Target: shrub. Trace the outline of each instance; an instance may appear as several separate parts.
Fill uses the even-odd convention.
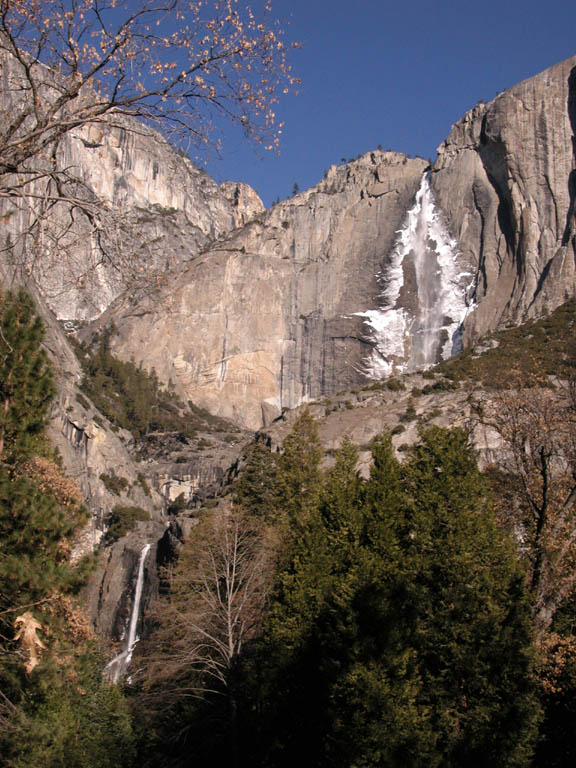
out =
[[[88,401],[79,393],[78,392],[75,396],[76,401],[86,410],[90,410],[90,405]]]
[[[416,420],[417,416],[415,409],[413,405],[409,405],[407,409],[400,417],[400,422],[410,422]]]
[[[151,494],[150,489],[148,485],[144,475],[140,472],[137,475],[137,482],[141,487],[146,496],[150,496]]]
[[[103,472],[100,476],[100,479],[108,491],[119,496],[129,487],[129,483],[127,479],[115,474],[114,470],[111,470],[109,474]]]
[[[112,511],[108,520],[108,530],[105,537],[107,542],[114,542],[135,528],[137,521],[146,521],[150,519],[149,513],[145,510],[136,506],[115,506]]]
[[[386,388],[391,391],[401,391],[405,390],[405,384],[401,379],[397,378],[389,378],[385,383]]]

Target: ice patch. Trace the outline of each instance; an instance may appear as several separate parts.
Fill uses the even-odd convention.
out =
[[[382,289],[379,297],[380,305],[378,309],[354,314],[364,318],[374,342],[374,349],[365,362],[367,375],[375,379],[388,375],[394,370],[416,370],[426,368],[461,351],[462,322],[472,307],[470,295],[476,282],[473,273],[460,270],[458,244],[450,235],[435,204],[429,180],[428,172],[423,177],[412,208],[408,211],[404,226],[399,230],[388,264],[377,277]],[[398,303],[404,282],[404,266],[407,258],[412,260],[416,279],[417,309],[412,314]]]

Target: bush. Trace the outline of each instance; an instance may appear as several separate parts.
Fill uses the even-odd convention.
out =
[[[167,514],[172,515],[176,515],[183,511],[183,510],[187,508],[187,500],[184,493],[180,493],[167,507]]]
[[[75,396],[76,401],[86,410],[90,410],[90,405],[88,401],[79,393],[78,392]]]
[[[151,494],[150,489],[147,483],[144,475],[140,472],[137,475],[137,482],[141,487],[146,496],[150,496]]]
[[[415,409],[413,405],[409,405],[407,409],[400,417],[400,422],[410,422],[416,420],[417,416]]]
[[[142,521],[148,521],[150,518],[148,511],[136,506],[115,506],[112,511],[108,520],[108,530],[105,537],[107,542],[113,542],[119,539],[135,528],[137,522]]]
[[[405,390],[405,386],[404,382],[400,379],[396,378],[389,378],[385,383],[386,388],[391,391],[401,391]]]
[[[119,496],[129,487],[129,483],[127,479],[115,474],[114,469],[108,474],[103,472],[100,476],[100,479],[108,491]]]

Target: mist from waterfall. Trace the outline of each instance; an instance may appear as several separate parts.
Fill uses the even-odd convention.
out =
[[[128,633],[123,649],[120,654],[113,658],[106,667],[105,673],[108,679],[114,683],[118,683],[125,675],[129,667],[132,657],[134,649],[139,639],[137,632],[140,615],[144,581],[144,571],[146,559],[151,546],[148,542],[143,548],[140,554],[138,566],[137,580],[132,605]]]
[[[397,238],[387,266],[377,277],[382,289],[379,309],[356,314],[364,318],[371,330],[374,349],[366,363],[368,375],[373,379],[390,375],[395,370],[399,372],[425,369],[459,352],[461,348],[461,325],[471,307],[468,295],[473,283],[472,273],[459,271],[457,242],[451,238],[435,203],[430,185],[430,175],[428,171],[423,177],[412,208],[408,211],[404,225],[397,233]]]

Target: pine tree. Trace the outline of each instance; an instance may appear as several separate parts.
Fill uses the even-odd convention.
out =
[[[66,544],[79,524],[85,519],[84,510],[78,505],[64,508],[53,494],[40,489],[34,482],[25,477],[13,477],[4,469],[0,469],[0,530],[1,534],[0,583],[0,606],[5,609],[28,605],[67,588],[76,580],[76,572],[68,563],[69,549]]]
[[[361,542],[363,523],[363,511],[361,497],[361,491],[362,483],[357,473],[358,449],[349,437],[345,436],[340,447],[335,453],[335,463],[332,469],[328,472],[322,495],[322,515],[330,536],[341,546],[349,545],[355,550]]]
[[[513,545],[495,522],[475,457],[462,430],[429,429],[421,434],[421,443],[410,450],[403,466],[396,460],[388,435],[373,444],[374,464],[369,482],[364,486],[355,476],[353,445],[344,443],[317,505],[299,525],[291,559],[282,574],[264,646],[265,694],[261,710],[271,716],[263,731],[274,731],[273,748],[262,758],[265,765],[358,766],[416,767],[426,766],[528,766],[539,712],[532,681],[532,628],[524,574],[518,563]]]
[[[261,440],[257,440],[248,446],[245,452],[245,464],[233,488],[234,499],[236,503],[240,504],[250,513],[270,520],[277,517],[282,502],[281,495],[281,483],[278,456],[270,451],[267,445]]]
[[[418,703],[430,714],[436,761],[438,765],[529,765],[538,712],[531,675],[533,633],[525,580],[513,543],[497,525],[467,434],[461,429],[447,430],[434,427],[422,432],[420,444],[410,450],[403,471],[405,491],[405,523],[399,532],[410,588],[402,609],[410,628],[409,643],[417,653],[419,674],[422,684]]]
[[[0,460],[11,462],[30,454],[36,437],[42,432],[50,403],[55,393],[53,379],[46,355],[41,346],[44,330],[42,320],[35,312],[32,299],[21,291],[18,295],[7,294],[0,307]]]
[[[306,407],[299,415],[290,433],[283,442],[283,452],[280,459],[283,505],[290,522],[296,529],[300,526],[305,526],[308,518],[317,507],[319,502],[322,478],[320,467],[323,451],[318,435],[317,424]]]
[[[86,518],[75,483],[64,476],[49,455],[51,451],[42,432],[54,386],[46,356],[42,349],[42,325],[28,296],[21,294],[4,299],[0,323],[0,369],[2,460],[0,467],[0,691],[0,765],[15,768],[130,765],[132,750],[129,716],[118,692],[102,682],[101,665],[95,655],[90,628],[82,610],[75,605],[73,596],[85,581],[88,561],[72,567],[70,557],[73,533]],[[32,455],[40,449],[45,455]]]

